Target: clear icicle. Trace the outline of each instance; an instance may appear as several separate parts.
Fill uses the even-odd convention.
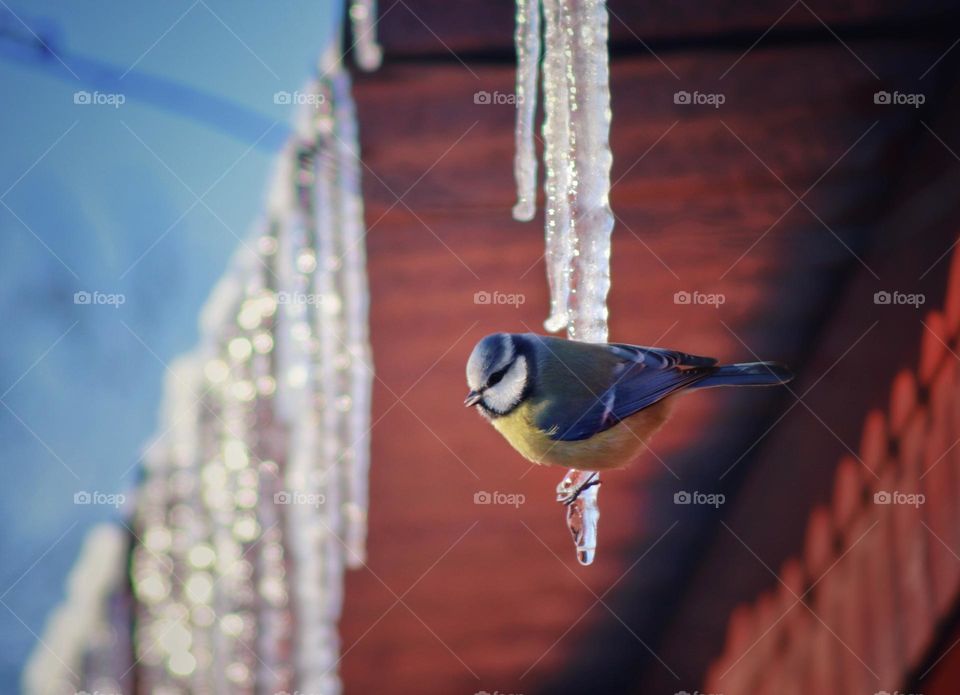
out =
[[[377,12],[377,0],[352,0],[349,9],[354,39],[354,46],[356,53],[356,62],[359,67],[366,71],[376,70],[382,62],[382,49],[377,41],[375,29]]]
[[[516,84],[516,116],[515,137],[516,147],[514,170],[517,187],[517,202],[512,211],[514,219],[527,222],[534,218],[536,210],[537,163],[534,136],[534,122],[537,100],[537,81],[541,48],[540,35],[540,0],[517,0],[517,9],[515,39],[518,66]]]
[[[552,333],[567,328],[568,338],[601,343],[608,339],[606,301],[610,286],[610,240],[614,219],[609,204],[611,153],[609,146],[610,112],[608,52],[608,14],[604,0],[518,0],[516,37],[518,61],[517,94],[527,94],[536,78],[535,65],[531,67],[532,46],[538,46],[529,33],[539,4],[543,11],[543,66],[545,199],[545,232],[547,275],[551,293],[551,311],[544,327]],[[586,481],[598,483],[584,488],[567,510],[567,523],[576,543],[581,564],[591,564],[595,553],[598,521],[599,474],[571,470],[557,488],[558,499],[565,500]],[[533,117],[534,107],[518,99],[516,173],[519,200],[514,212],[516,219],[531,219],[533,196],[527,194],[535,178],[535,164],[531,164],[532,142],[525,119]]]
[[[599,473],[590,471],[571,469],[557,487],[557,501],[563,503],[567,507],[566,517],[567,525],[576,547],[578,561],[584,565],[590,565],[594,560],[597,541],[597,527],[599,519],[598,495],[600,480]],[[569,499],[574,494],[578,495],[571,504]]]
[[[572,73],[577,77],[578,103],[572,114],[571,123],[575,146],[575,202],[578,245],[575,270],[576,307],[569,329],[570,337],[590,342],[606,342],[608,337],[606,301],[610,286],[610,239],[615,221],[609,203],[610,175],[612,155],[609,145],[609,133],[611,120],[607,44],[608,16],[604,0],[568,0],[568,13],[577,29],[570,56]]]
[[[544,40],[546,47],[544,58],[543,83],[545,119],[543,125],[546,178],[545,190],[546,198],[545,224],[547,276],[551,291],[551,312],[544,326],[550,333],[559,331],[568,326],[573,259],[575,254],[575,239],[570,205],[573,163],[570,156],[572,144],[570,129],[569,96],[569,84],[570,74],[566,67],[565,55],[568,49],[568,35],[563,25],[563,5],[557,0],[544,0]]]

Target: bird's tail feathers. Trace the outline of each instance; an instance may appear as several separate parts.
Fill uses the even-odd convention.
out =
[[[722,386],[772,386],[785,384],[793,379],[793,374],[787,366],[775,362],[753,362],[724,365],[716,368],[710,375],[699,381],[692,387],[697,388],[706,388]]]

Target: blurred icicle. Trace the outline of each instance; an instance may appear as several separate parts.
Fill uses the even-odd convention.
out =
[[[606,301],[610,286],[610,242],[614,219],[609,203],[611,153],[609,145],[610,107],[608,52],[608,14],[604,0],[517,0],[517,148],[515,168],[519,199],[514,211],[515,219],[532,219],[536,172],[533,157],[532,120],[536,105],[530,95],[535,92],[536,54],[539,50],[536,21],[539,9],[543,10],[543,67],[545,198],[545,231],[547,275],[551,293],[551,311],[544,327],[552,333],[567,328],[568,338],[592,342],[608,341]],[[590,564],[594,557],[599,510],[597,503],[598,485],[587,487],[568,508],[568,526],[575,539],[581,564]],[[570,471],[556,490],[561,499],[580,483],[599,480],[598,473]]]
[[[382,49],[377,41],[375,29],[377,10],[377,0],[351,0],[349,10],[352,26],[357,66],[366,71],[372,71],[378,69],[382,61]]]
[[[130,680],[128,672],[132,657],[129,652],[129,636],[122,633],[130,615],[114,616],[116,598],[122,594],[129,541],[128,534],[115,524],[100,524],[89,531],[80,550],[78,561],[68,576],[66,599],[51,615],[43,644],[33,652],[24,669],[23,692],[27,695],[74,695],[79,691],[120,692],[129,689]],[[95,664],[92,674],[84,671],[87,664]]]
[[[337,405],[347,413],[343,436],[347,445],[340,453],[346,464],[343,500],[344,537],[348,550],[347,565],[354,568],[360,567],[365,561],[370,455],[370,419],[373,370],[368,328],[369,296],[366,268],[365,233],[360,174],[359,143],[354,102],[350,96],[350,84],[346,73],[339,73],[332,78],[336,183],[335,189],[338,233],[335,259],[331,259],[331,264],[339,264],[337,292],[342,299],[341,315],[345,326],[344,342],[338,360],[345,372],[349,388]]]
[[[540,33],[540,0],[517,0],[517,10],[515,40],[518,67],[516,85],[516,127],[515,132],[516,148],[514,169],[517,186],[517,202],[512,211],[514,219],[527,222],[534,218],[536,209],[537,164],[534,137],[534,122],[537,100],[537,81],[541,48]]]
[[[133,647],[119,671],[101,658],[100,632],[95,613],[126,566],[113,537],[95,539],[111,556],[98,574],[85,558],[75,572],[87,579],[70,589],[78,598],[65,608],[72,621],[53,621],[54,638],[69,642],[76,658],[69,669],[52,670],[39,652],[25,682],[29,693],[74,693],[86,684],[112,685],[88,690],[131,693],[129,683],[114,687],[108,677],[123,675],[144,694],[230,693],[234,695],[287,692],[339,695],[342,689],[337,670],[340,648],[338,631],[345,569],[365,562],[372,373],[357,130],[349,76],[339,60],[339,47],[331,47],[320,64],[320,76],[303,90],[313,96],[299,111],[294,136],[278,158],[262,230],[239,249],[201,314],[201,346],[169,369],[159,437],[145,451],[145,474],[132,523],[131,582],[134,624]],[[116,645],[108,653],[126,653]]]
[[[137,646],[148,663],[152,638],[160,630],[171,630],[174,638],[161,641],[146,680],[153,692],[311,692],[336,695],[341,689],[336,667],[340,655],[337,625],[342,608],[344,568],[362,558],[366,527],[370,374],[362,208],[359,197],[356,129],[348,75],[331,48],[321,66],[322,77],[306,88],[313,98],[298,115],[294,137],[278,160],[262,236],[241,250],[203,315],[203,345],[176,387],[171,384],[173,411],[187,414],[187,429],[174,427],[168,438],[166,462],[185,476],[183,494],[164,483],[145,499],[139,519],[145,533],[170,535],[172,542],[152,553],[135,552],[134,581],[138,598],[149,604],[152,584],[168,582],[156,590],[158,609],[139,614]]]

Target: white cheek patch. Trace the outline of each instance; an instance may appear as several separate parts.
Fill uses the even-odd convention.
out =
[[[516,359],[500,382],[494,386],[487,388],[483,393],[483,403],[490,409],[499,414],[506,413],[519,403],[525,387],[527,378],[527,366],[525,357],[521,356]]]

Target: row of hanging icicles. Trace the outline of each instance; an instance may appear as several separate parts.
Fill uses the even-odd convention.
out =
[[[114,526],[92,532],[68,581],[68,599],[53,615],[48,633],[57,650],[38,650],[25,671],[25,691],[37,695],[88,692],[176,695],[190,693],[340,693],[338,621],[342,609],[344,568],[361,566],[365,558],[372,370],[368,333],[368,296],[356,118],[349,77],[336,44],[321,60],[318,77],[305,88],[312,96],[299,112],[294,135],[279,157],[264,223],[253,240],[243,244],[202,312],[200,348],[173,364],[168,379],[160,432],[145,450],[145,477],[136,498],[130,566],[133,600],[122,594],[127,540]],[[373,30],[376,11],[374,0],[354,0],[349,10],[355,41],[351,51],[363,69],[377,68],[381,55]],[[131,646],[123,636],[129,627],[122,610],[132,606],[134,634]]]
[[[295,135],[280,158],[263,233],[235,259],[235,266],[215,292],[203,319],[204,344],[198,354],[182,362],[170,386],[169,432],[153,450],[135,524],[144,542],[134,549],[132,573],[136,598],[138,684],[147,692],[281,692],[339,693],[339,640],[337,626],[342,606],[344,566],[359,567],[365,560],[372,368],[368,334],[368,299],[357,131],[348,73],[340,63],[337,46],[321,64],[321,76],[309,86],[313,103],[300,112]],[[371,39],[370,3],[355,2],[351,10],[362,61],[374,68],[380,52]]]

